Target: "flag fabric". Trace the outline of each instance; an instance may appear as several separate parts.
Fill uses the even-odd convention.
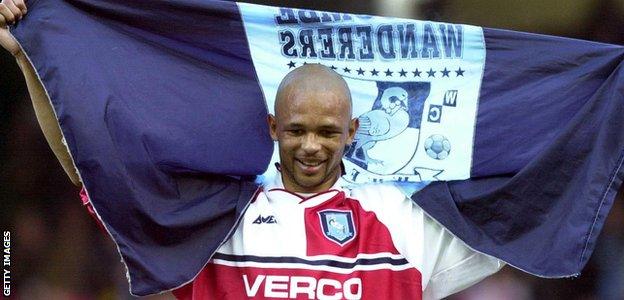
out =
[[[29,0],[29,14],[12,30],[37,71],[55,109],[67,145],[96,212],[116,244],[127,270],[132,294],[146,295],[177,288],[193,279],[235,227],[259,183],[278,175],[269,165],[279,159],[266,125],[266,114],[272,112],[277,86],[285,74],[302,64],[319,63],[330,67],[344,77],[352,91],[355,117],[359,117],[361,128],[344,158],[345,179],[354,185],[396,181],[423,209],[477,251],[493,255],[526,272],[546,277],[576,276],[588,260],[603,223],[624,177],[624,94],[623,47],[571,39],[445,23],[264,6],[233,2],[188,0],[131,2],[116,0]]]

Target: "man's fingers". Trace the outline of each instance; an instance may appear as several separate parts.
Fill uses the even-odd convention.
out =
[[[13,0],[13,2],[16,6],[17,7],[21,10],[22,14],[26,14],[27,10],[27,7],[24,1],[25,0]]]
[[[11,24],[15,22],[15,18],[14,15],[9,9],[4,2],[2,3],[0,3],[0,15],[1,15],[5,18],[6,22],[6,23]]]
[[[7,4],[6,5],[13,14],[16,21],[19,20],[21,20],[22,16],[22,11],[17,7],[13,1],[14,0],[6,0],[2,1]]]
[[[0,5],[0,47],[8,50],[11,54],[16,55],[21,51],[19,45],[9,31],[7,27],[8,24],[14,24],[19,18],[20,20],[23,14],[20,9],[19,10],[12,0],[1,0]]]

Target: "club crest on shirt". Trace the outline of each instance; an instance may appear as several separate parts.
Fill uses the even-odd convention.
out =
[[[324,210],[319,212],[318,211],[322,232],[326,238],[342,246],[354,239],[356,232],[351,211],[333,210]]]

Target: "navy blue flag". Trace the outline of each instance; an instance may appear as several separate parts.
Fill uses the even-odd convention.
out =
[[[426,211],[475,250],[493,255],[528,273],[549,277],[576,276],[586,263],[623,177],[624,143],[624,47],[563,38],[444,23],[272,7],[220,1],[29,0],[29,14],[12,30],[40,76],[52,103],[72,157],[99,218],[116,243],[127,270],[133,295],[146,295],[176,288],[192,280],[236,225],[259,182],[277,175],[268,166],[278,158],[266,124],[266,114],[272,111],[277,85],[287,72],[306,63],[323,63],[343,76],[352,90],[355,114],[362,125],[344,159],[345,179],[353,185],[377,182],[397,182]]]

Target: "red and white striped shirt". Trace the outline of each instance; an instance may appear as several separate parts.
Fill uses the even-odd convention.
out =
[[[174,291],[174,295],[181,299],[420,299],[441,298],[465,288],[500,269],[504,265],[499,260],[472,250],[427,215],[395,186],[387,184],[362,186],[354,189],[343,188],[345,182],[340,180],[328,191],[311,195],[302,195],[285,191],[279,177],[273,184],[265,185],[250,204],[232,236],[220,247],[205,267],[192,282]]]

